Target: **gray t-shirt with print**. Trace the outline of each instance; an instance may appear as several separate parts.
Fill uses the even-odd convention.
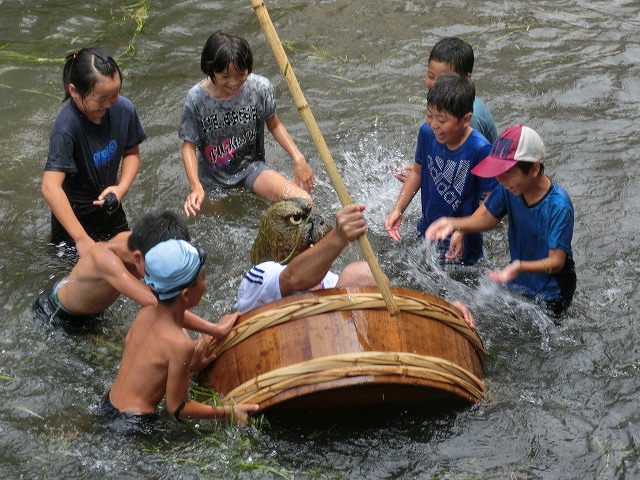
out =
[[[268,79],[260,75],[250,74],[238,93],[231,98],[217,99],[210,96],[199,82],[191,88],[185,100],[178,133],[180,139],[197,145],[199,178],[204,187],[226,186],[230,187],[240,184],[245,176],[245,170],[251,162],[265,161],[264,136],[266,120],[276,113],[275,95],[273,87]]]

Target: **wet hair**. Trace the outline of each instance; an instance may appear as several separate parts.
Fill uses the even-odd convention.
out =
[[[427,107],[434,107],[439,111],[444,111],[449,113],[459,119],[461,119],[467,114],[473,112],[473,105],[475,98],[475,87],[473,81],[467,76],[460,75],[456,73],[448,73],[439,78],[428,92],[427,97]]]
[[[133,227],[132,232],[128,239],[128,247],[131,251],[140,250],[144,256],[151,248],[164,241],[172,239],[191,241],[190,233],[184,221],[176,213],[168,211],[155,211],[148,213],[141,217]]]
[[[531,169],[535,163],[535,162],[518,161],[514,166],[514,167],[520,169],[524,174],[528,174]],[[544,173],[544,165],[543,163],[539,163],[540,167],[540,173]]]
[[[76,53],[69,54],[66,58],[63,70],[63,82],[65,90],[65,95],[64,100],[70,99],[69,84],[73,84],[76,90],[82,98],[86,97],[93,89],[96,83],[100,80],[102,76],[113,78],[117,75],[122,83],[122,75],[119,67],[115,60],[102,49],[98,47],[91,47],[82,49]]]
[[[433,60],[444,63],[452,67],[452,70],[461,75],[468,76],[472,74],[474,63],[474,54],[473,49],[470,44],[456,37],[446,37],[437,42],[432,49],[429,57],[429,61]]]
[[[251,74],[253,67],[253,56],[252,51],[247,41],[243,38],[237,35],[219,30],[213,33],[207,40],[203,48],[201,56],[201,71],[215,82],[214,74],[224,72],[228,69],[229,65],[233,65],[238,71],[247,71]]]

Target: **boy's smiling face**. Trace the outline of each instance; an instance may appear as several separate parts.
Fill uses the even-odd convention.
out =
[[[431,89],[437,80],[443,75],[450,73],[455,73],[455,72],[451,65],[446,63],[435,60],[429,60],[427,71],[424,79],[424,83],[427,89]]]
[[[500,184],[512,194],[517,196],[526,194],[532,189],[539,171],[539,167],[534,164],[528,173],[524,173],[521,169],[515,166],[515,165],[505,172],[498,175],[496,178]]]
[[[428,106],[427,111],[426,121],[434,132],[435,137],[438,142],[444,144],[449,148],[453,150],[459,147],[466,137],[467,130],[469,126],[469,122],[471,114],[466,115],[461,119],[459,119],[447,111],[439,110],[432,106]]]

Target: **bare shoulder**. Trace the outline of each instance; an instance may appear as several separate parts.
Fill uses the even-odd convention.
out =
[[[94,268],[101,270],[104,273],[119,273],[127,269],[125,263],[130,255],[127,242],[131,232],[127,231],[118,234],[107,242],[98,242],[92,248],[89,255],[93,262]]]
[[[135,330],[136,334],[141,336],[145,342],[152,342],[155,344],[154,348],[164,351],[172,357],[177,356],[192,355],[195,347],[195,344],[179,326],[175,324],[169,313],[160,306],[147,306],[140,309],[134,321],[131,330]]]
[[[85,281],[89,280],[93,280],[101,276],[99,272],[99,267],[103,261],[111,257],[113,254],[107,247],[107,242],[97,242],[87,251],[85,255],[80,258],[74,267],[69,277],[75,277],[76,279]]]
[[[103,244],[94,249],[91,256],[87,259],[88,261],[82,275],[87,279],[100,280],[106,280],[111,277],[118,277],[128,272],[128,270],[122,258],[105,244]]]

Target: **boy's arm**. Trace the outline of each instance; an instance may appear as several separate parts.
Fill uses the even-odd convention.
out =
[[[259,404],[242,404],[214,406],[201,403],[190,399],[186,399],[183,406],[178,412],[177,417],[206,418],[217,418],[224,419],[228,418],[232,419],[235,424],[240,425],[247,425],[249,422],[249,415],[259,409]],[[175,415],[175,411],[172,413]]]
[[[210,406],[187,398],[190,379],[190,365],[195,349],[195,343],[186,337],[175,350],[169,361],[167,376],[167,387],[165,396],[167,411],[176,417],[211,418],[233,418],[236,423],[242,425],[248,423],[248,414],[257,411],[259,407],[257,404],[243,404],[232,406]]]
[[[336,215],[336,227],[316,244],[294,257],[284,270],[280,273],[279,282],[281,295],[284,297],[292,293],[308,289],[318,284],[328,272],[335,260],[349,243],[356,240],[366,232],[366,222],[362,213],[365,207],[360,204],[349,204],[339,210]]]
[[[527,261],[515,260],[502,270],[493,272],[489,272],[489,278],[494,281],[501,283],[506,283],[512,281],[521,273],[534,273],[550,275],[561,271],[565,264],[567,255],[563,250],[557,249],[550,249],[549,256],[543,259],[532,261]]]
[[[292,158],[294,167],[294,179],[295,183],[306,191],[310,193],[314,187],[315,183],[314,175],[307,163],[305,159],[287,130],[282,123],[276,113],[271,117],[266,120],[266,124],[269,130],[275,139],[288,154]]]
[[[73,210],[66,194],[62,188],[62,185],[66,176],[65,172],[49,171],[44,171],[41,187],[42,193],[52,212],[66,231],[76,243],[76,249],[79,255],[83,256],[95,242],[86,232],[77,218]]]
[[[237,312],[225,315],[216,323],[210,322],[190,311],[185,311],[183,326],[190,330],[200,332],[209,335],[215,339],[221,339],[227,336],[240,314]]]
[[[185,171],[191,190],[186,199],[183,208],[184,213],[187,217],[194,216],[199,212],[205,196],[204,189],[199,179],[198,172],[198,161],[196,145],[188,141],[184,141],[181,150]]]
[[[484,232],[492,229],[498,224],[499,219],[493,216],[482,203],[472,215],[458,218],[452,217],[442,217],[431,223],[425,232],[425,237],[429,240],[433,241],[447,239],[456,229],[464,233],[471,233]]]
[[[184,408],[183,403],[188,399],[188,391],[190,380],[192,358],[195,352],[196,342],[190,339],[186,335],[175,339],[175,344],[167,346],[169,353],[169,359],[167,369],[167,376],[165,398],[167,411],[171,414],[177,417],[181,414],[180,408]]]
[[[129,272],[120,258],[106,247],[95,253],[95,262],[98,272],[103,279],[111,285],[111,287],[133,300],[141,306],[153,306],[157,305],[157,299],[150,289],[139,279]]]
[[[421,165],[415,162],[403,184],[393,209],[384,221],[386,231],[394,240],[398,241],[402,239],[399,230],[404,212],[421,186]]]

